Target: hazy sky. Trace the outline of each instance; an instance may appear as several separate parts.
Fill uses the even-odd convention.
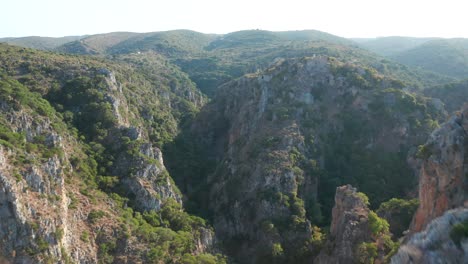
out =
[[[119,0],[0,0],[2,12],[0,19],[0,37],[14,37],[35,35],[56,37],[68,35],[80,35],[122,31],[145,32],[178,29],[189,29],[206,33],[224,33],[246,29],[287,30],[316,29],[344,37],[371,37],[396,35],[405,36],[468,37],[468,1],[464,0],[341,0],[286,0],[282,1],[268,0],[138,0],[125,1]]]

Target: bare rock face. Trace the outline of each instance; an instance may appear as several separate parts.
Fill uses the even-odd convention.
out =
[[[449,120],[438,129],[432,133],[428,141],[419,151],[419,155],[423,158],[419,173],[419,195],[420,205],[414,217],[410,230],[412,232],[418,232],[422,230],[434,219],[440,216],[447,210],[462,206],[468,202],[468,183],[465,175],[468,171],[467,146],[468,140],[467,136],[468,128],[468,107],[465,110],[457,114]]]
[[[369,227],[369,221],[368,216],[370,211],[365,202],[359,194],[356,189],[349,185],[337,187],[335,198],[335,204],[333,211],[330,235],[329,239],[314,263],[354,263],[357,258],[357,246],[362,243],[371,240],[371,231]]]
[[[159,210],[163,202],[168,199],[171,198],[180,203],[182,203],[182,195],[177,191],[176,186],[172,183],[164,165],[161,151],[157,148],[148,143],[149,144],[143,144],[140,148],[140,153],[146,158],[137,158],[131,167],[136,168],[135,174],[124,179],[124,181],[130,191],[134,193],[137,206],[137,208],[143,211],[154,210]],[[151,159],[154,163],[149,162],[148,159]]]
[[[455,242],[451,237],[455,225],[468,221],[468,208],[460,208],[453,210],[449,210],[442,216],[435,219],[426,227],[424,231],[415,234],[401,247],[396,255],[392,257],[391,264],[407,264],[405,263],[421,264],[425,263],[429,264],[444,263],[468,263],[468,239],[465,237]]]
[[[350,184],[336,188],[335,205],[333,209],[330,234],[319,254],[315,259],[313,263],[336,263],[340,264],[365,263],[387,263],[390,253],[396,248],[397,244],[392,241],[388,223],[383,219],[378,217],[377,214],[368,208],[369,202],[367,196],[363,193],[358,192]]]
[[[75,205],[76,210],[68,210],[72,199],[86,199],[81,194],[73,192],[65,182],[66,174],[73,170],[66,155],[62,156],[56,155],[43,160],[34,153],[23,153],[0,146],[0,255],[17,263],[34,263],[69,259],[79,263],[95,263],[97,259],[97,251],[93,242],[83,243],[80,238],[81,232],[88,232],[88,227],[84,223],[91,208],[85,204],[79,203]],[[39,135],[44,135],[46,139],[51,135],[57,135],[50,125],[50,119],[31,116],[23,112],[19,112],[23,119],[12,119],[10,126],[24,133],[28,142]],[[57,142],[53,145],[64,153],[66,147],[73,143],[61,137],[57,137]],[[35,160],[34,164],[24,164],[18,165],[17,156],[26,154],[29,160]],[[19,113],[8,113],[13,116]]]
[[[468,108],[466,108],[457,114],[432,133],[428,141],[419,151],[418,156],[422,159],[419,171],[419,195],[420,205],[413,219],[410,229],[410,236],[392,259],[392,263],[468,263],[468,242],[464,231],[457,231],[457,226],[465,229],[468,219],[468,189],[466,173],[468,172],[468,160],[466,156],[468,140],[467,136],[468,128]],[[460,236],[456,242],[455,236]]]

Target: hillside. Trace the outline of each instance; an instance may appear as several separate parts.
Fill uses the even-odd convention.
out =
[[[458,80],[468,65],[450,63],[454,56],[462,57],[464,40],[422,39],[392,37],[356,42],[315,30],[274,32],[261,30],[245,30],[222,35],[206,34],[188,30],[146,33],[118,32],[65,39],[34,38],[21,42],[39,49],[31,49],[0,43],[0,262],[27,263],[307,263],[411,263],[412,259],[425,260],[432,254],[443,256],[452,264],[465,258],[466,184],[466,110],[459,111],[466,102],[467,82]],[[419,63],[404,65],[363,48],[364,42],[387,51]],[[436,65],[426,68],[413,55],[419,54]],[[459,67],[447,78],[450,68]]]
[[[168,147],[165,152],[168,167],[182,191],[188,195],[191,210],[212,220],[218,237],[223,242],[227,253],[242,263],[260,263],[272,261],[283,263],[305,263],[318,253],[323,234],[317,226],[326,226],[330,220],[336,186],[351,183],[369,196],[373,208],[377,208],[380,203],[394,197],[408,197],[416,188],[416,178],[406,160],[407,151],[415,151],[444,116],[430,100],[403,91],[401,82],[382,76],[375,70],[324,56],[317,57],[279,61],[266,71],[247,75],[223,85],[217,95],[175,142],[173,148]]]
[[[32,37],[10,38],[0,38],[0,43],[5,43],[9,44],[28,48],[32,48],[42,50],[52,50],[60,46],[70,42],[77,41],[85,37],[86,36],[72,36],[57,38],[46,37],[30,36]]]
[[[411,66],[419,67],[426,70],[453,77],[465,79],[468,74],[468,39],[441,39],[439,40],[432,40],[408,50],[395,54],[391,58],[398,62]]]
[[[1,75],[0,83],[1,91],[0,142],[1,146],[0,183],[2,200],[0,220],[2,233],[1,255],[16,262],[31,263],[84,262],[88,263],[141,262],[155,262],[178,263],[182,261],[199,261],[224,262],[223,258],[207,254],[215,250],[212,230],[202,219],[189,215],[182,210],[182,196],[165,168],[161,151],[156,146],[175,136],[180,120],[203,104],[203,99],[185,75],[166,65],[156,68],[159,78],[148,79],[129,64],[117,64],[103,60],[61,55],[13,47],[1,44]]]
[[[70,41],[59,46],[55,47],[57,51],[62,51],[67,53],[80,54],[97,54],[104,53],[110,47],[128,39],[134,37],[140,34],[135,33],[127,32],[113,32],[115,33],[102,34],[94,35],[82,38],[78,40],[74,41]]]
[[[354,41],[364,48],[383,56],[390,57],[406,51],[419,46],[425,43],[435,39],[436,38],[424,38],[402,37],[395,36],[393,37],[381,37],[373,39],[351,39]]]
[[[444,103],[446,110],[452,113],[462,108],[464,104],[468,102],[468,80],[459,82],[451,83],[444,85],[427,88],[423,92],[425,96],[440,99]]]
[[[468,250],[466,246],[468,242],[468,181],[466,175],[468,163],[467,155],[468,147],[467,141],[468,118],[468,110],[466,106],[456,113],[439,128],[432,133],[426,143],[420,149],[415,161],[418,165],[416,169],[419,179],[419,206],[414,216],[407,236],[391,263],[409,263],[465,263],[468,258]]]
[[[209,35],[187,30],[169,31],[129,35],[129,33],[113,33],[90,36],[79,41],[71,42],[57,48],[57,50],[65,53],[98,55],[113,58],[120,55],[138,53],[145,57],[146,52],[155,52],[164,56],[187,73],[201,91],[210,97],[214,95],[218,86],[234,78],[266,68],[277,59],[286,58],[299,58],[305,56],[323,55],[332,56],[377,69],[382,74],[388,75],[405,82],[411,86],[419,88],[454,81],[451,78],[433,73],[411,69],[403,65],[397,64],[358,47],[353,41],[315,30],[275,32],[260,30],[250,30],[235,32],[223,35]],[[106,41],[110,38],[116,41]],[[123,38],[117,38],[116,34]]]
[[[319,31],[313,30],[275,32],[260,30],[250,30],[235,32],[223,35],[204,34],[188,30],[175,30],[171,31],[145,33],[117,32],[79,37],[51,38],[31,37],[5,40],[12,44],[40,49],[55,50],[66,53],[96,55],[111,58],[116,55],[151,52],[156,52],[164,56],[172,62],[182,68],[205,94],[212,98],[217,87],[231,79],[266,68],[277,58],[299,58],[303,56],[324,55],[337,57],[377,69],[381,73],[403,81],[412,86],[420,88],[447,83],[461,77],[463,73],[450,68],[454,52],[460,53],[460,46],[464,49],[458,40],[440,40],[432,38],[389,37],[373,39],[356,39],[350,40]],[[439,41],[450,41],[450,50],[446,50],[446,45],[436,44],[435,47],[425,48],[424,44],[432,43]],[[463,56],[458,58],[458,68],[463,65]],[[392,62],[392,60],[410,66],[411,68]],[[375,54],[390,58],[390,61]],[[423,47],[424,51],[417,51]],[[435,68],[434,63],[440,65]]]

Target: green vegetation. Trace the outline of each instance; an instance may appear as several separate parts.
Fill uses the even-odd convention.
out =
[[[389,263],[390,259],[397,251],[399,246],[399,242],[393,242],[390,236],[389,227],[388,222],[384,219],[379,217],[374,211],[370,211],[368,215],[368,223],[370,230],[372,234],[371,241],[363,242],[356,246],[358,261],[360,263],[374,263],[374,261],[380,254],[384,253],[384,263]]]
[[[443,103],[445,108],[449,113],[453,113],[460,110],[463,106],[468,100],[468,80],[463,80],[463,81],[432,87],[425,89],[422,91],[424,95],[429,97],[436,98],[440,99]]]
[[[83,232],[80,237],[80,239],[84,242],[89,242],[89,232],[87,231],[83,231]]]
[[[461,241],[468,238],[468,220],[464,220],[466,221],[457,224],[453,226],[451,231],[450,232],[450,237],[459,247],[461,242]]]
[[[347,184],[355,186],[368,195],[372,202],[371,207],[375,209],[380,203],[395,197],[405,197],[411,187],[416,185],[416,179],[411,168],[407,165],[407,154],[412,146],[409,144],[421,144],[426,140],[425,136],[416,137],[416,135],[427,135],[435,129],[435,124],[444,117],[424,98],[398,89],[385,89],[374,91],[372,101],[366,113],[352,109],[346,110],[338,115],[344,127],[325,136],[326,141],[325,160],[329,160],[325,165],[325,172],[321,175],[322,191],[319,195],[319,201],[323,207],[325,216],[329,216],[333,205],[333,196],[336,186]],[[401,143],[394,145],[385,144],[385,141],[376,144],[368,139],[377,138],[398,127],[405,130],[405,134],[412,137],[406,139],[407,143]],[[424,148],[423,154],[427,155],[428,151]]]
[[[358,192],[357,194],[358,196],[365,205],[368,206],[370,205],[369,199],[366,194],[362,193],[363,192]]]
[[[107,214],[103,211],[99,210],[92,210],[88,215],[88,221],[92,222],[90,223],[95,223],[101,218],[105,217],[106,215]]]
[[[392,56],[392,59],[410,66],[416,66],[426,70],[457,78],[466,78],[468,71],[468,40],[464,39],[436,39],[434,40],[428,41],[420,45]]]
[[[65,184],[74,184],[71,189],[79,190],[79,194],[68,191],[70,211],[79,208],[84,195],[92,207],[106,201],[108,196],[116,199],[117,207],[112,206],[110,211],[92,209],[87,217],[91,227],[80,235],[82,242],[90,243],[92,239],[99,244],[99,258],[102,263],[111,263],[119,252],[116,245],[136,236],[136,243],[145,244],[136,253],[145,263],[181,263],[182,259],[187,263],[225,263],[224,257],[207,254],[195,255],[196,243],[203,232],[213,232],[203,219],[187,214],[180,204],[172,200],[165,201],[160,211],[137,212],[132,209],[132,197],[121,183],[121,179],[130,175],[144,162],[162,168],[158,161],[143,155],[139,150],[150,140],[133,136],[139,131],[120,127],[110,95],[126,106],[119,108],[121,116],[130,125],[144,129],[153,142],[161,146],[171,140],[178,133],[178,124],[191,117],[203,103],[203,98],[186,76],[173,66],[158,65],[153,67],[140,65],[137,73],[131,61],[118,64],[95,59],[67,56],[12,47],[0,44],[0,99],[3,111],[0,117],[0,144],[14,151],[10,159],[18,166],[13,175],[17,181],[22,181],[22,173],[35,163],[44,162],[56,155],[64,165],[69,161],[73,170],[66,172]],[[23,112],[40,124],[51,124],[42,128],[43,132],[31,139],[26,137],[26,133],[13,131],[11,121],[7,115]],[[115,231],[118,237],[109,238],[94,230],[103,222],[102,218],[111,223],[120,222]],[[39,258],[49,247],[48,242],[39,239],[36,244],[39,249],[32,250],[30,254]],[[52,132],[57,133],[69,146],[53,146]],[[63,230],[58,228],[53,235],[57,241],[63,238]],[[161,176],[162,184],[172,180],[166,170]],[[74,150],[67,153],[67,161],[61,147],[70,147]],[[127,162],[120,170],[115,170],[117,163]],[[116,78],[122,87],[112,84],[112,78]],[[37,231],[40,225],[34,222],[30,226]],[[58,196],[50,196],[49,202],[56,202]],[[124,198],[115,193],[128,196]],[[166,95],[158,97],[159,93]],[[177,187],[172,183],[177,192]]]
[[[375,243],[371,242],[368,243],[364,242],[359,245],[357,254],[359,259],[358,260],[359,263],[365,264],[374,263],[374,259],[376,258],[378,253],[377,250],[377,246]]]
[[[372,51],[384,56],[390,56],[395,55],[408,50],[412,49],[429,41],[433,40],[433,38],[424,38],[402,37],[393,37],[381,37],[373,39],[354,39],[361,46]]]
[[[298,58],[306,56],[323,55],[336,57],[348,61],[352,60],[359,64],[376,68],[378,72],[404,81],[418,87],[444,83],[453,79],[431,72],[412,69],[385,59],[358,47],[352,41],[323,32],[311,30],[301,31],[273,32],[261,30],[248,30],[230,33],[225,35],[209,35],[186,30],[169,31],[139,34],[135,33],[113,33],[89,36],[80,40],[68,43],[58,48],[59,51],[77,54],[92,54],[102,56],[107,56],[113,59],[130,54],[135,57],[145,58],[154,52],[162,54],[188,74],[202,92],[211,97],[215,95],[218,86],[227,81],[268,66],[277,58]]]
[[[389,232],[389,225],[387,221],[386,220],[379,217],[378,216],[375,212],[371,211],[369,214],[369,225],[373,235],[375,235],[384,234]]]
[[[418,207],[419,203],[418,199],[405,200],[404,199],[393,198],[388,201],[382,203],[377,211],[377,214],[388,221],[390,225],[390,230],[393,235],[398,238],[402,235],[404,231],[408,229],[414,214]]]
[[[358,245],[359,261],[369,264],[377,255],[377,243],[385,243],[385,253],[393,254],[398,245],[390,239],[389,229],[399,235],[408,225],[417,203],[393,198],[406,196],[416,181],[406,160],[409,149],[422,143],[429,132],[436,128],[442,117],[430,100],[405,91],[405,87],[418,88],[452,79],[391,62],[354,46],[349,41],[321,32],[312,31],[292,32],[244,31],[218,36],[181,30],[146,34],[117,33],[86,37],[79,42],[70,42],[57,50],[78,54],[92,54],[96,56],[73,56],[25,49],[0,44],[0,106],[6,109],[0,115],[0,144],[12,150],[13,176],[18,183],[24,182],[23,175],[32,165],[56,157],[74,169],[66,172],[66,184],[77,184],[68,194],[70,210],[76,210],[86,199],[93,207],[87,216],[89,230],[79,236],[84,243],[97,243],[100,263],[115,262],[121,246],[129,241],[139,243],[135,253],[144,263],[227,263],[223,255],[197,254],[197,244],[204,232],[213,232],[208,223],[229,219],[238,205],[244,209],[237,216],[253,226],[254,234],[238,233],[228,241],[221,241],[223,248],[234,255],[250,247],[267,263],[302,263],[310,260],[321,249],[326,233],[320,228],[329,225],[334,194],[337,186],[350,183],[362,190],[358,195],[364,204],[377,208],[381,203],[378,213],[391,212],[390,225],[371,210],[368,223],[374,240]],[[308,59],[293,60],[277,66],[284,68],[271,81],[265,116],[243,128],[254,133],[245,136],[245,131],[235,131],[236,119],[228,116],[249,93],[236,91],[238,84],[230,83],[218,89],[220,85],[249,72],[255,72],[270,65],[278,58],[298,58],[317,55],[328,59],[333,79],[311,84],[312,103],[297,100],[295,83],[280,86],[298,69],[294,63]],[[162,171],[150,185],[165,185],[169,181],[176,193],[180,194],[171,176],[186,196],[185,208],[173,199],[164,199],[160,210],[139,211],[135,196],[125,183],[148,165],[154,165]],[[26,133],[14,129],[6,114],[23,111],[37,121],[50,122],[50,128],[31,139]],[[167,172],[158,161],[145,154],[155,146],[163,149]],[[339,96],[332,95],[331,83],[342,82],[345,87],[359,90]],[[53,143],[52,131],[67,140],[67,153]],[[96,231],[104,221],[116,230],[112,237]],[[466,233],[463,226],[454,228],[452,239],[459,242]],[[430,146],[421,145],[416,155],[426,159],[430,154]],[[205,112],[197,115],[207,100],[200,91],[214,99]],[[42,253],[50,246],[40,239],[36,244]],[[43,195],[51,203],[60,201],[61,196]],[[264,175],[265,182],[249,182],[257,174]],[[396,140],[387,137],[396,130],[403,135]],[[57,229],[53,238],[62,240],[63,230]],[[272,212],[260,212],[258,207],[269,208]],[[222,155],[226,149],[237,154]],[[254,86],[252,96],[260,96]],[[256,126],[264,126],[262,131],[256,131]],[[360,98],[365,102],[357,107]],[[105,201],[109,208],[100,206]],[[39,228],[36,222],[31,228]]]

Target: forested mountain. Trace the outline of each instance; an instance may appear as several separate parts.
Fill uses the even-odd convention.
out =
[[[161,59],[160,64],[136,68],[130,64],[116,63],[84,57],[67,56],[1,45],[1,147],[1,192],[2,256],[23,263],[43,262],[49,263],[64,262],[156,262],[207,261],[224,260],[206,253],[215,251],[212,229],[202,219],[186,214],[182,208],[182,195],[165,169],[161,152],[158,147],[177,135],[179,123],[196,112],[206,100],[185,75]],[[150,71],[154,74],[146,79],[144,71]]]
[[[463,81],[457,82],[428,88],[423,91],[424,95],[428,97],[438,98],[444,103],[446,110],[452,113],[461,109],[465,103],[468,103],[468,79]]]
[[[392,56],[397,54],[411,49],[421,45],[427,42],[436,39],[434,38],[422,38],[404,37],[400,37],[397,36],[393,37],[383,37],[372,39],[352,39],[363,47],[378,54],[385,56]]]
[[[459,79],[460,80],[466,79],[468,74],[467,70],[468,66],[468,39],[462,39],[421,38],[398,37],[383,37],[385,38],[367,39],[353,39],[361,46],[383,56],[387,57],[392,60],[412,67],[417,67],[424,70]]]
[[[441,40],[433,40],[416,47],[394,55],[391,57],[395,60],[406,65],[421,67],[420,68],[453,77],[465,79],[468,74],[467,68],[468,66],[468,39],[443,39]]]
[[[466,101],[466,81],[461,80],[468,66],[462,63],[464,40],[389,38],[356,42],[319,31],[277,31],[249,30],[220,35],[199,33],[187,30],[148,33],[119,32],[71,38],[48,39],[44,38],[8,39],[9,43],[37,48],[31,49],[0,43],[0,261],[19,263],[357,263],[408,263],[415,258],[422,260],[431,254],[448,255],[447,247],[454,253],[449,263],[465,259],[466,227],[466,192],[466,111],[458,112]],[[426,236],[445,247],[426,245],[427,240]],[[446,236],[436,235],[439,227]],[[399,248],[401,240],[408,244]]]
[[[417,180],[406,160],[408,151],[416,152],[417,148],[444,117],[431,100],[405,92],[400,82],[378,74],[375,70],[358,66],[327,57],[318,56],[314,58],[281,61],[264,72],[248,75],[219,87],[220,91],[194,121],[191,131],[176,140],[181,152],[169,153],[168,166],[180,188],[188,194],[189,200],[199,201],[198,208],[212,219],[219,237],[229,245],[236,245],[230,249],[241,263],[259,256],[265,261],[269,259],[286,263],[306,263],[314,251],[314,244],[320,243],[321,231],[314,226],[329,223],[335,188],[343,184],[354,184],[369,196],[373,208],[377,208],[380,203],[394,197],[408,197],[416,186]],[[187,143],[195,145],[196,152],[191,153],[184,147]],[[277,248],[284,250],[280,257],[274,254]]]
[[[58,38],[31,36],[32,37],[9,38],[0,38],[0,42],[2,42],[23,47],[44,50],[51,50],[56,48],[67,43],[75,41],[83,38],[86,36],[71,36]]]
[[[255,72],[266,68],[276,60],[283,58],[298,58],[306,56],[326,55],[335,57],[368,67],[374,68],[382,74],[388,75],[419,88],[446,83],[456,80],[445,75],[423,70],[411,69],[403,65],[395,63],[359,47],[355,42],[323,32],[312,30],[275,32],[260,30],[250,30],[235,32],[223,35],[204,34],[188,30],[175,30],[162,32],[144,33],[119,32],[87,36],[75,41],[68,42],[53,49],[60,52],[84,55],[92,55],[110,58],[124,54],[140,54],[143,58],[146,52],[155,52],[163,56],[186,72],[202,92],[211,97],[215,94],[216,88],[223,83],[247,73]],[[45,45],[41,39],[36,39],[37,42],[31,44],[31,48]]]

